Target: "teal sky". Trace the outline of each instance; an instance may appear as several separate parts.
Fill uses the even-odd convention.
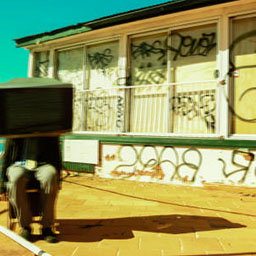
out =
[[[1,48],[0,55],[0,83],[8,81],[14,78],[27,76],[28,56],[28,51],[22,48],[16,48],[14,39],[45,32],[71,25],[92,20],[106,16],[154,5],[168,2],[168,0],[71,0],[43,0],[45,1],[37,0],[14,0],[8,1],[2,0],[0,3],[0,25],[1,37],[0,44]]]

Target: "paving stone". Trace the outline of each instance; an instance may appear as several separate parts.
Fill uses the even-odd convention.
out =
[[[251,195],[255,189],[229,186],[208,186],[199,188],[186,186],[179,186],[131,181],[105,179],[84,175],[69,177],[63,182],[56,207],[56,225],[60,240],[59,244],[49,244],[42,240],[38,240],[33,243],[54,256],[103,256],[160,256],[185,255],[189,256],[220,255],[255,255],[256,249],[256,198]],[[5,256],[6,250],[15,250],[14,243],[0,233],[0,255]],[[7,220],[7,203],[0,200],[0,225],[6,226]],[[20,254],[13,251],[10,255],[19,255],[30,256],[22,247],[16,250],[24,250]],[[40,228],[37,224],[33,224],[35,234],[40,234]]]

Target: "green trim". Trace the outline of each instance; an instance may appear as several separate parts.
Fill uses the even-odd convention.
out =
[[[71,162],[62,162],[62,168],[66,170],[79,172],[83,172],[94,173],[94,165],[92,164],[81,163]]]
[[[188,147],[209,148],[232,149],[237,149],[241,148],[252,149],[256,149],[256,141],[248,140],[234,140],[214,139],[210,139],[204,138],[200,139],[196,138],[179,138],[163,137],[129,136],[119,136],[97,135],[93,134],[91,135],[71,134],[73,133],[61,136],[61,140],[70,139],[79,139],[94,140],[98,140],[102,143],[109,144],[118,144],[141,145],[154,145],[165,146]]]
[[[20,40],[21,42],[16,41],[16,46],[19,47],[24,47],[30,45],[41,43],[66,37],[82,33],[90,31],[92,29],[85,26],[80,28],[71,29],[54,34],[48,34],[46,33],[40,37],[35,37],[37,38],[32,37],[30,41],[29,39]]]

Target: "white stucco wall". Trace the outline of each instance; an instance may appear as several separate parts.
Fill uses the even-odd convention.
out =
[[[245,149],[228,149],[230,150],[222,149],[186,148],[155,146],[121,145],[112,145],[104,144],[101,150],[101,165],[96,166],[96,174],[101,177],[134,180],[146,182],[152,182],[201,186],[207,183],[218,183],[232,185],[240,185],[255,186],[256,183],[255,164],[254,158],[256,153]]]

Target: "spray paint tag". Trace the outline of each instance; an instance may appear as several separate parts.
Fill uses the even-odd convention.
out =
[[[236,70],[234,70],[233,75],[233,77],[238,78],[239,76],[239,72],[236,68]]]

